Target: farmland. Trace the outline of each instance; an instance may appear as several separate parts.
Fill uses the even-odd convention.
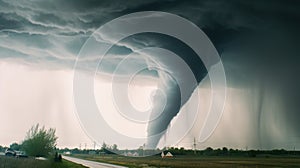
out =
[[[162,159],[162,158],[158,156],[142,157],[127,157],[116,155],[105,155],[101,156],[95,155],[94,156],[88,155],[72,155],[75,157],[84,158],[84,159],[96,161],[120,165],[137,168],[150,167],[166,167],[179,168],[183,167],[187,168],[210,167],[218,168],[229,167],[300,167],[300,157],[275,156],[259,156],[255,157],[235,156],[203,156],[183,155],[175,156],[172,158],[166,158]]]

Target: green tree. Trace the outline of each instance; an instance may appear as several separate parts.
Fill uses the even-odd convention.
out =
[[[112,149],[113,151],[117,151],[118,149],[117,150],[117,145],[115,144],[113,144]]]
[[[4,146],[3,148],[0,144],[0,152],[3,152],[4,150]]]
[[[57,137],[55,135],[55,129],[51,128],[47,130],[46,130],[44,126],[40,128],[38,123],[37,125],[30,127],[32,128],[28,131],[24,141],[23,140],[22,146],[23,148],[29,156],[43,156],[43,157],[47,156],[52,152],[53,152],[56,146]]]
[[[17,144],[19,143],[13,142],[15,143],[10,144],[10,148],[17,151],[21,149],[21,145]]]
[[[107,145],[104,141],[101,148],[101,150],[105,150],[107,147]]]

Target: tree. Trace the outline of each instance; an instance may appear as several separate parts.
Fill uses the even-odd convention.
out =
[[[107,147],[107,145],[104,141],[101,148],[103,150],[105,150]]]
[[[113,144],[112,149],[113,151],[117,151],[118,149],[117,150],[117,145],[115,144]]]
[[[209,147],[208,147],[204,150],[204,154],[207,155],[212,155],[214,152],[213,148]]]
[[[21,149],[21,145],[19,145],[19,144],[15,142],[11,144],[10,147],[12,149],[17,151]]]
[[[47,156],[55,149],[56,145],[57,138],[55,135],[55,129],[51,128],[47,130],[46,130],[44,126],[40,128],[38,123],[37,125],[30,127],[32,128],[28,131],[24,141],[23,140],[22,146],[23,148],[29,156]]]
[[[0,144],[0,152],[3,152],[4,150],[4,146],[3,148]]]

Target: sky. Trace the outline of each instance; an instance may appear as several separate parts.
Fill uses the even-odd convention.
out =
[[[300,149],[299,116],[299,62],[299,37],[300,23],[299,2],[278,0],[267,1],[218,0],[214,1],[204,0],[193,1],[174,0],[126,1],[90,0],[60,1],[18,0],[0,0],[0,144],[5,145],[22,141],[30,127],[36,123],[57,129],[58,147],[75,147],[84,146],[93,147],[93,140],[100,144],[104,141],[110,144],[117,143],[120,147],[129,148],[142,145],[148,133],[167,132],[154,139],[154,144],[158,143],[191,148],[196,136],[198,148],[227,146],[234,148],[272,149],[273,148]],[[196,59],[195,53],[185,44],[169,36],[152,33],[142,33],[126,37],[113,46],[103,60],[96,75],[91,74],[98,64],[94,51],[82,52],[82,48],[89,38],[101,26],[114,19],[130,13],[144,11],[159,11],[172,13],[188,20],[203,30],[218,52],[225,70],[227,94],[223,114],[212,134],[204,142],[200,142],[200,132],[210,107],[211,87],[208,74],[213,71],[213,65],[220,65],[215,61],[211,67],[205,67],[202,60]],[[117,73],[117,77],[133,73],[139,67],[149,67],[153,62],[149,61],[149,56],[168,68],[180,81],[176,84],[168,75],[150,68],[135,75],[129,86],[128,98],[135,108],[145,112],[143,116],[151,117],[150,108],[159,109],[163,101],[157,89],[162,89],[166,99],[165,114],[171,113],[157,122],[131,122],[118,113],[114,103],[116,96],[112,95],[111,86],[120,92],[125,86],[121,78],[116,78],[116,85],[112,86],[113,74]],[[144,137],[142,141],[119,140],[102,127],[101,123],[97,126],[86,125],[94,120],[89,115],[92,107],[87,107],[87,114],[79,114],[74,103],[74,77],[77,73],[94,80],[95,101],[110,127],[124,135],[131,137]],[[186,62],[195,75],[197,84],[188,87],[188,92],[182,100],[177,99],[180,94],[176,89],[185,78],[179,73],[181,69],[164,60],[153,51],[146,52],[141,50],[148,47],[158,47],[167,49],[178,55]],[[99,35],[98,43],[104,46],[113,43],[114,38],[125,29],[122,25],[112,29],[108,29]],[[124,66],[118,66],[128,54],[132,54]],[[191,120],[189,111],[196,111],[198,115]],[[79,59],[80,53],[87,56]],[[86,97],[77,100],[84,102]],[[196,104],[200,107],[195,109]]]

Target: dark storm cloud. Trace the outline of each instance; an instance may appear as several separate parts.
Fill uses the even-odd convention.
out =
[[[36,59],[46,61],[56,59],[57,64],[65,63],[66,58],[69,68],[73,64],[77,54],[85,41],[93,31],[106,22],[114,18],[122,15],[122,11],[128,8],[139,6],[145,2],[137,1],[126,2],[122,1],[115,2],[107,1],[33,1],[10,1],[2,0],[0,7],[0,33],[5,36],[0,44],[1,47],[10,50],[15,50],[15,53],[21,53],[14,56],[19,59],[19,55],[25,54],[32,58],[32,62],[36,62]],[[127,52],[124,46],[119,47],[114,47],[117,48],[115,52],[122,53],[122,51]],[[5,50],[1,50],[1,58],[7,58],[9,54],[5,53]],[[40,34],[40,39],[32,39],[31,36],[35,36]],[[23,50],[29,45],[31,47],[25,52]],[[37,45],[43,44],[47,45],[42,47]],[[31,52],[39,49],[40,52]],[[23,40],[24,38],[28,40],[25,43]],[[8,46],[6,44],[14,44]]]
[[[78,44],[75,49],[70,47],[65,51],[73,54],[78,52],[77,46],[82,45],[82,38],[86,39],[93,31],[103,24],[110,20],[128,13],[147,10],[158,10],[175,13],[184,17],[195,23],[204,30],[216,46],[219,52],[223,52],[226,47],[227,52],[231,46],[236,51],[236,46],[231,44],[236,38],[240,38],[248,35],[254,32],[259,32],[263,33],[280,29],[281,32],[286,31],[294,27],[295,31],[297,30],[295,26],[299,26],[297,20],[299,20],[298,7],[300,3],[292,1],[273,1],[267,2],[253,1],[249,2],[241,1],[226,1],[222,0],[212,1],[205,0],[201,1],[181,1],[177,0],[155,1],[131,1],[127,2],[123,1],[82,1],[78,0],[74,1],[14,1],[2,0],[0,7],[0,27],[3,33],[9,32],[22,34],[26,33],[31,34],[41,34],[45,36],[57,36],[53,39],[58,41],[66,36],[71,36],[68,41],[60,45],[70,45],[70,40],[74,45],[74,39]]]
[[[26,27],[30,23],[37,26],[41,26],[49,28],[49,30],[56,28],[58,33],[65,29],[70,31],[70,32],[74,31],[79,33],[80,31],[85,32],[90,30],[88,29],[96,29],[104,23],[116,17],[120,16],[122,11],[130,7],[138,6],[139,4],[143,4],[143,2],[135,1],[126,2],[122,1],[89,1],[79,1],[81,0],[73,1],[36,1],[32,2],[28,1],[6,1],[4,0],[0,3],[2,4],[1,9],[1,14],[8,14],[12,20],[20,20],[22,25]],[[22,22],[22,18],[29,22]],[[36,27],[37,29],[40,27]]]
[[[213,1],[209,0],[190,1],[178,0],[123,1],[97,0],[35,1],[19,0],[21,1],[0,0],[0,59],[12,59],[23,60],[34,63],[48,62],[65,66],[72,67],[77,54],[87,38],[100,26],[113,19],[128,13],[149,10],[170,12],[181,16],[195,23],[207,34],[221,55],[227,75],[229,87],[242,88],[253,86],[266,88],[271,92],[278,92],[285,101],[283,103],[287,110],[285,112],[286,119],[290,121],[291,129],[299,129],[300,125],[295,119],[299,117],[297,101],[300,97],[290,93],[299,93],[298,85],[299,79],[297,72],[299,72],[300,16],[300,1],[286,0],[274,0],[270,1],[218,0]],[[121,60],[119,55],[125,55],[143,47],[162,47],[176,51],[180,56],[189,58],[193,53],[189,47],[175,48],[179,43],[164,36],[144,34],[129,37],[114,47],[111,51],[111,59],[107,60],[107,71],[112,71],[114,66]],[[190,61],[189,64],[198,75],[198,83],[207,72],[200,61]],[[97,66],[91,58],[87,62],[87,66]],[[177,113],[173,113],[171,117],[162,120],[170,121]],[[168,126],[164,125],[156,130],[164,130]],[[265,90],[258,99],[263,100]],[[138,58],[136,62],[143,63]]]
[[[253,111],[253,115],[258,115],[257,122],[258,124],[252,127],[257,128],[257,134],[252,136],[255,136],[257,147],[272,147],[271,142],[276,143],[271,134],[268,130],[264,130],[264,125],[274,125],[277,123],[266,123],[269,119],[261,117],[267,113],[279,120],[289,123],[287,127],[297,134],[290,136],[300,137],[296,130],[300,128],[300,125],[294,120],[300,116],[298,111],[299,107],[296,102],[300,97],[291,92],[299,93],[299,88],[294,84],[300,81],[298,76],[300,59],[299,54],[300,21],[299,2],[291,1],[253,1],[249,2],[243,1],[200,1],[186,2],[180,1],[179,3],[169,1],[167,2],[155,2],[150,5],[141,6],[140,8],[128,9],[127,11],[133,12],[143,10],[161,10],[178,14],[196,23],[210,38],[220,53],[224,64],[228,80],[229,87],[233,87],[248,90],[257,91],[260,93],[256,98],[258,105],[258,111]],[[158,132],[167,129],[167,125],[159,124],[162,121],[158,121],[149,129],[149,133]],[[280,114],[272,113],[272,107],[274,103],[273,99],[278,99],[283,105],[283,109]],[[177,106],[172,106],[175,108],[170,110],[169,115],[161,120],[168,121],[178,114],[173,111],[178,111]],[[205,69],[198,63],[189,63],[190,66],[198,66],[197,70],[205,74]],[[158,38],[154,38],[159,42],[153,43],[159,46],[164,46]],[[182,50],[186,55],[188,50]],[[274,94],[278,96],[269,97]],[[144,41],[141,38],[137,41]],[[261,135],[265,135],[262,139]],[[201,76],[198,81],[202,79]]]

